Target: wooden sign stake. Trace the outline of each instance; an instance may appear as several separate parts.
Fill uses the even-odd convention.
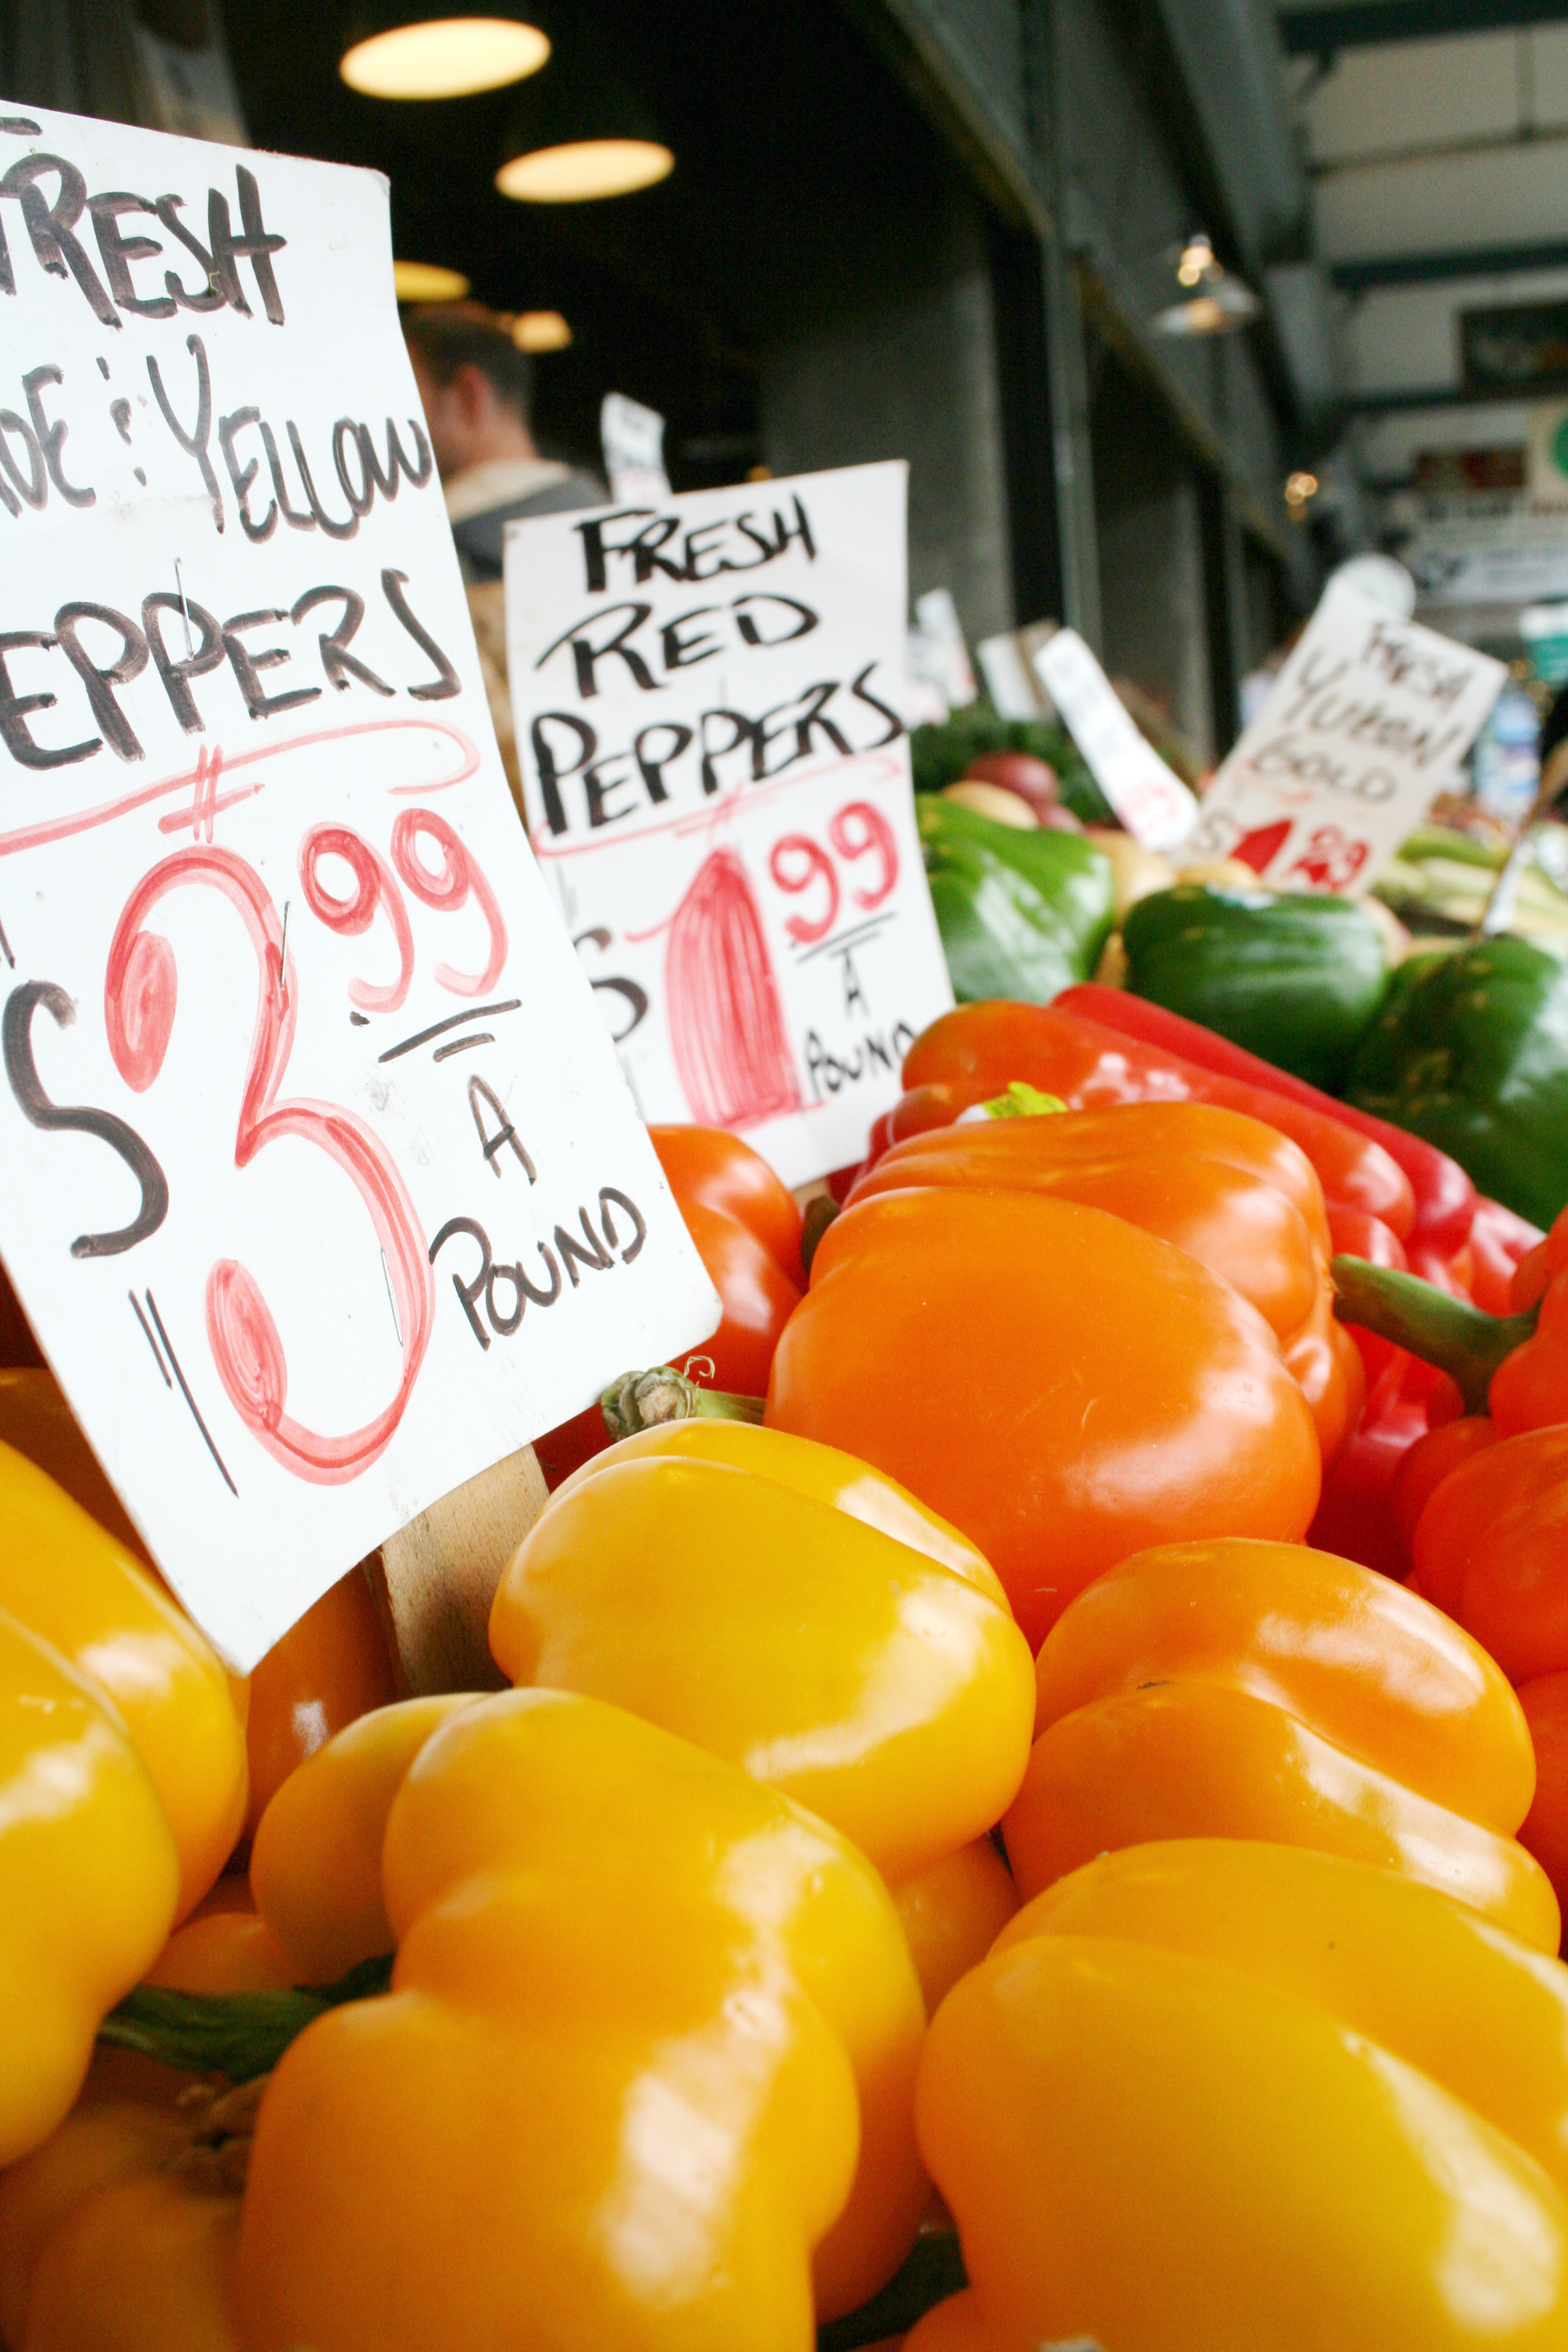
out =
[[[363,1564],[392,1634],[404,1684],[409,1696],[505,1687],[505,1679],[490,1658],[488,1639],[489,1612],[499,1582],[514,1552],[544,1507],[549,1495],[531,1446],[525,1446],[441,1498],[379,1548]]]

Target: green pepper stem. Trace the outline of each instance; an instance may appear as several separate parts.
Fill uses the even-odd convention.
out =
[[[624,1374],[603,1391],[599,1406],[611,1438],[618,1440],[649,1427],[689,1418],[707,1417],[760,1424],[763,1417],[763,1399],[703,1388],[672,1367],[666,1366]]]
[[[205,1994],[145,1985],[135,1987],[100,2023],[98,2040],[187,2072],[219,2074],[237,2085],[269,2072],[295,2037],[330,2008],[384,1991],[390,1979],[392,1958],[386,1955],[363,1963],[337,1984],[321,1988]]]
[[[1509,1318],[1489,1315],[1408,1273],[1373,1265],[1358,1257],[1336,1255],[1331,1263],[1337,1318],[1373,1332],[1449,1374],[1459,1387],[1468,1413],[1485,1414],[1491,1379],[1504,1360],[1535,1333],[1539,1307]]]

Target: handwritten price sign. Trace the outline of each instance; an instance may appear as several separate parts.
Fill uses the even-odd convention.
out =
[[[508,534],[506,594],[510,687],[532,841],[601,1003],[640,1108],[648,1119],[695,1120],[740,1132],[795,1185],[862,1156],[870,1122],[897,1097],[902,1057],[920,1029],[952,1003],[916,835],[907,739],[898,712],[905,648],[905,467],[891,463],[516,525]]]
[[[1359,895],[1366,890],[1459,767],[1507,675],[1503,664],[1412,622],[1399,620],[1347,582],[1331,586],[1283,667],[1262,709],[1223,763],[1204,800],[1188,854],[1238,858],[1272,887]]]
[[[384,184],[363,173],[0,108],[0,1254],[89,1438],[170,1581],[235,1666],[247,1667],[353,1561],[439,1496],[585,1403],[617,1369],[678,1353],[712,1330],[718,1307],[627,1095],[588,984],[517,825],[496,752],[454,552],[395,315]]]

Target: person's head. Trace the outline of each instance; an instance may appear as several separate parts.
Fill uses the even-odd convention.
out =
[[[495,315],[476,302],[412,307],[403,314],[403,327],[440,477],[447,481],[474,466],[494,459],[524,458],[537,455],[530,425],[532,364]]]

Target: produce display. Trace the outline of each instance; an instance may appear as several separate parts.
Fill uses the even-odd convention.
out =
[[[486,1583],[492,1667],[458,1690],[419,1678],[369,1564],[330,1590],[241,1684],[167,1594],[20,1322],[0,1383],[0,1972],[12,2024],[0,2056],[0,2352],[1040,2352],[1547,2350],[1568,2333],[1568,984],[1554,955],[1514,934],[1408,952],[1385,916],[1150,863],[1080,789],[1068,738],[977,717],[916,745],[922,841],[959,1003],[909,1045],[898,1102],[806,1212],[741,1136],[663,1126],[653,1144],[721,1303],[718,1328],[678,1364],[619,1366],[599,1403],[537,1441],[550,1496]]]

